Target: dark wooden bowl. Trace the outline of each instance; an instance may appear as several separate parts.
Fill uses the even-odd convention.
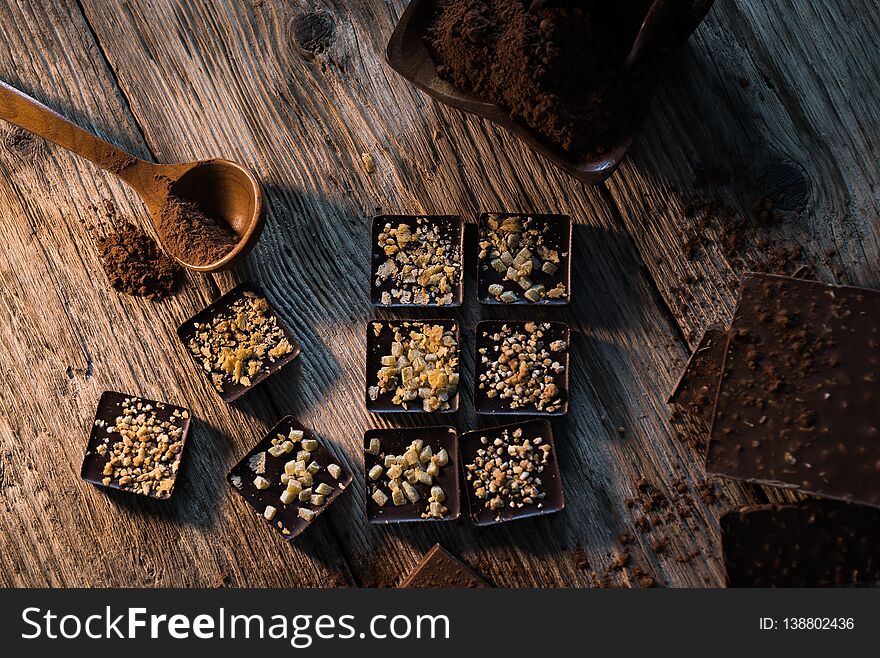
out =
[[[411,83],[435,99],[450,106],[486,119],[506,129],[534,150],[574,177],[589,184],[598,184],[608,178],[621,163],[645,121],[657,80],[657,66],[643,68],[633,81],[635,92],[628,120],[608,150],[600,155],[584,156],[567,152],[539,133],[512,119],[508,109],[463,91],[438,76],[435,63],[424,38],[435,10],[437,0],[412,0],[400,19],[389,41],[386,52],[386,58],[390,66]],[[705,16],[714,0],[691,0],[692,10],[687,19],[663,46],[665,51],[685,41]],[[657,6],[666,4],[669,0],[657,0],[648,13],[654,12]]]

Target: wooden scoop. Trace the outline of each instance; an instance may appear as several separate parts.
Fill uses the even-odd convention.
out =
[[[170,254],[186,268],[206,273],[225,269],[247,254],[259,238],[266,216],[262,187],[256,176],[245,166],[227,160],[213,159],[180,164],[162,165],[142,160],[91,134],[34,99],[0,81],[0,118],[85,158],[124,181],[136,191],[149,209],[154,227],[169,194],[195,203],[207,216],[227,223],[239,237],[239,241],[233,249],[218,261],[204,265],[187,263],[176,254]]]

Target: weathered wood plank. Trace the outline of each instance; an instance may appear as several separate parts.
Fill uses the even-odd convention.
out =
[[[606,194],[572,182],[491,126],[440,107],[399,80],[382,64],[383,45],[404,2],[239,3],[221,0],[202,3],[154,3],[148,7],[110,2],[82,2],[89,21],[154,152],[169,160],[221,154],[251,163],[267,183],[272,212],[265,236],[243,269],[218,279],[224,289],[237,277],[252,276],[264,282],[306,347],[294,377],[269,387],[266,409],[288,409],[335,442],[357,474],[361,471],[360,438],[364,428],[394,421],[369,416],[362,407],[364,332],[368,317],[367,217],[375,212],[460,212],[472,221],[479,209],[515,208],[569,212],[576,218],[576,304],[561,315],[573,323],[574,403],[569,419],[557,424],[569,497],[569,509],[557,517],[479,533],[468,525],[370,529],[363,520],[363,493],[358,491],[329,512],[333,529],[350,555],[358,583],[394,583],[437,540],[459,551],[499,585],[591,585],[594,578],[575,564],[570,550],[579,543],[594,569],[603,573],[619,550],[620,532],[636,535],[632,561],[613,581],[633,585],[635,565],[670,585],[720,584],[715,509],[696,496],[692,516],[646,532],[638,531],[624,501],[637,496],[636,481],[644,475],[673,497],[673,483],[682,479],[692,486],[703,478],[700,456],[674,435],[663,400],[685,358],[685,350]],[[328,26],[322,48],[305,58],[295,36],[305,20]],[[470,331],[482,313],[470,301],[460,316]],[[253,440],[234,431],[229,439],[237,455]],[[730,486],[724,495],[737,503],[750,500],[741,487]],[[667,535],[670,551],[658,555],[650,541]],[[377,164],[372,175],[363,168],[361,153],[370,152]],[[461,428],[473,427],[477,420],[467,411],[455,419]],[[245,514],[245,506],[237,500],[226,507],[227,514]],[[271,544],[273,537],[254,534],[254,547]],[[465,357],[465,373],[472,371],[472,357]],[[289,584],[298,584],[297,574],[287,574]],[[689,565],[678,562],[695,553]]]
[[[159,304],[122,297],[108,291],[95,246],[95,234],[108,226],[108,218],[93,206],[110,199],[123,215],[146,227],[146,212],[130,190],[86,163],[4,124],[0,129],[0,205],[4,234],[0,263],[4,328],[0,335],[4,382],[0,390],[0,511],[0,585],[140,585],[217,586],[226,582],[270,586],[291,582],[276,573],[280,564],[297,573],[299,584],[325,585],[348,573],[333,535],[325,526],[305,541],[314,549],[291,554],[280,542],[252,545],[247,538],[264,531],[254,517],[226,512],[228,497],[223,478],[232,450],[227,437],[233,434],[253,440],[265,429],[265,422],[225,406],[209,392],[174,338],[175,325],[209,300],[215,286],[195,277],[180,297]],[[38,3],[4,2],[0,4],[0,76],[139,155],[149,157],[149,150],[76,2]],[[99,395],[103,389],[116,389],[190,406],[197,418],[177,499],[165,505],[102,491],[79,481],[79,466]],[[254,407],[270,417],[279,412],[263,405]]]

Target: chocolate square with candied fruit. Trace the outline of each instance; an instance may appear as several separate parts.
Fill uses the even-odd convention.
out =
[[[371,298],[373,305],[380,307],[459,307],[463,300],[463,276],[464,222],[460,216],[432,216],[382,215],[374,219],[372,229],[372,247]]]
[[[567,305],[571,299],[570,279],[572,232],[571,218],[565,215],[542,215],[507,213],[484,213],[479,219],[477,284],[479,301],[484,304],[519,305]]]
[[[352,475],[329,449],[308,430],[294,420],[290,415],[280,421],[227,475],[228,482],[257,512],[265,521],[286,539],[293,539],[299,535],[342,494],[352,481]]]
[[[366,376],[367,380],[366,403],[367,409],[372,412],[451,413],[457,410],[459,402],[459,354],[460,336],[458,323],[452,319],[408,321],[370,321],[367,327],[367,343]]]
[[[451,427],[371,429],[366,432],[364,439],[366,493],[367,497],[366,510],[370,523],[379,524],[421,521],[446,521],[458,519],[460,512],[457,431]]]

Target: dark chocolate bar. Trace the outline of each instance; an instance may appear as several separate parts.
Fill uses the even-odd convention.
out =
[[[792,488],[821,496],[880,506],[880,291],[830,285],[775,275],[753,274],[744,276],[740,300],[733,320],[708,451],[707,466],[709,473],[746,481]]]
[[[491,586],[473,570],[436,543],[422,559],[416,569],[398,586],[401,588],[465,589],[472,588],[487,588]]]
[[[721,517],[722,540],[728,583],[730,587],[814,587],[863,585],[880,583],[880,510],[831,500],[810,500],[788,505],[763,505],[730,512]]]

